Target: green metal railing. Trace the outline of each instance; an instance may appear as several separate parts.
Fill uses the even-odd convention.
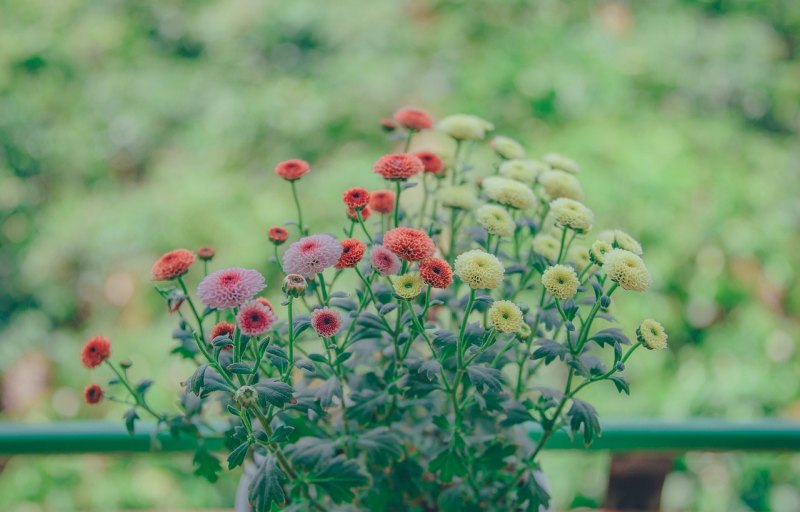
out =
[[[715,420],[659,421],[603,421],[603,435],[587,449],[620,452],[648,452],[659,451],[680,452],[700,450],[705,451],[800,451],[800,424],[769,420],[742,422]],[[136,434],[131,437],[120,423],[100,421],[76,421],[68,422],[35,424],[29,423],[0,423],[0,456],[28,454],[122,453],[145,452],[180,452],[193,450],[197,445],[197,440],[189,436],[174,437],[165,432],[154,433],[154,425],[138,424]],[[572,440],[565,431],[561,431],[552,436],[546,447],[557,450],[584,449],[581,435]],[[222,438],[213,438],[205,440],[205,446],[212,450],[222,449]],[[535,441],[542,432],[533,427],[530,434]]]

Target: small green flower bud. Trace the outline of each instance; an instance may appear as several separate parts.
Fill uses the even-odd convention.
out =
[[[576,328],[572,321],[567,321],[565,324],[565,327],[567,331],[573,332],[577,329]]]
[[[251,386],[242,386],[235,392],[234,397],[235,402],[242,408],[247,408],[254,407],[257,403],[258,394],[255,388]]]
[[[307,283],[304,277],[298,274],[290,274],[285,277],[282,286],[282,291],[289,297],[295,298],[302,297],[305,293]]]
[[[608,295],[605,295],[601,296],[600,301],[601,307],[605,309],[609,307],[611,303],[611,299]]]

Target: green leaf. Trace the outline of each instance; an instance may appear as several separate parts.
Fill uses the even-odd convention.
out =
[[[612,345],[618,343],[625,345],[630,344],[630,341],[621,329],[617,327],[613,327],[611,328],[607,328],[599,331],[589,338],[589,340],[593,341],[602,347],[606,344]]]
[[[593,406],[588,403],[573,397],[571,409],[566,413],[570,423],[570,427],[573,433],[578,433],[582,427],[585,444],[587,447],[594,437],[601,435],[601,429],[597,413]]]
[[[190,378],[188,379],[187,384],[189,388],[195,395],[199,396],[203,386],[204,380],[204,373],[209,368],[208,364],[204,364],[197,368]]]
[[[534,360],[539,359],[544,359],[547,366],[549,364],[557,358],[561,359],[563,361],[568,353],[568,350],[566,346],[551,339],[546,339],[542,338],[535,341],[534,343],[539,346],[534,352],[532,357]]]
[[[338,366],[342,364],[348,360],[354,354],[351,352],[343,352],[338,356],[334,362],[334,366]]]
[[[195,469],[194,474],[202,477],[213,483],[217,481],[219,473],[222,468],[218,459],[204,448],[200,446],[194,454],[193,463]]]
[[[228,469],[232,469],[241,465],[244,461],[248,452],[250,444],[249,441],[247,441],[234,448],[231,452],[227,457]]]
[[[329,495],[333,502],[337,504],[352,501],[354,497],[352,489],[365,487],[369,485],[370,481],[368,477],[362,473],[357,462],[353,460],[348,460],[341,456],[331,459],[323,460],[321,466],[314,471],[308,474],[307,480]]]
[[[342,387],[340,382],[336,376],[329,378],[314,390],[314,395],[317,400],[319,400],[321,407],[326,408],[332,405],[334,397],[338,397],[341,401],[342,397]]]
[[[549,493],[539,481],[536,477],[536,472],[532,470],[528,470],[524,479],[518,489],[518,501],[525,503],[521,510],[528,512],[539,512],[548,508],[550,503],[550,497]]]
[[[441,482],[450,482],[454,476],[464,476],[467,472],[466,462],[462,456],[449,447],[443,450],[432,459],[429,465],[429,471],[433,473],[439,472]]]
[[[502,384],[504,380],[503,374],[500,370],[486,366],[471,366],[467,368],[467,374],[470,380],[477,390],[482,393],[486,390],[498,391],[502,388]]]
[[[280,506],[284,505],[286,501],[286,496],[282,487],[282,484],[287,478],[282,469],[280,469],[273,455],[267,454],[258,468],[255,476],[250,484],[248,498],[250,504],[253,512],[269,512],[272,508],[273,504]]]
[[[334,442],[328,439],[309,436],[301,438],[296,442],[286,447],[286,453],[290,458],[293,465],[298,465],[306,469],[311,469],[318,465],[321,461],[329,459],[334,456],[336,447]]]
[[[288,402],[292,400],[293,388],[289,385],[277,379],[267,379],[260,382],[254,386],[258,392],[258,398],[260,406],[265,407],[270,404],[276,407],[281,408]]]
[[[507,428],[515,425],[534,420],[527,407],[521,402],[512,400],[508,400],[501,405],[506,414],[506,418],[500,422],[500,426],[503,428]]]
[[[126,429],[129,435],[133,436],[135,432],[135,422],[139,417],[135,406],[127,411],[123,414],[123,418],[125,422]]]
[[[271,364],[277,368],[282,372],[286,370],[289,364],[288,357],[286,353],[282,348],[275,345],[270,345],[265,348],[265,353]]]
[[[355,420],[361,424],[368,424],[376,420],[383,415],[389,398],[386,392],[376,392],[366,388],[365,390],[354,392],[350,396],[353,401],[353,405],[347,407],[347,417]]]
[[[359,448],[367,452],[367,456],[370,462],[376,466],[383,468],[388,467],[393,460],[398,460],[402,458],[404,454],[402,447],[402,442],[398,435],[385,427],[380,427],[373,430],[360,434],[357,439],[356,444]]]
[[[227,368],[228,371],[235,374],[248,374],[252,373],[253,368],[249,364],[242,362],[236,362],[228,365]]]
[[[516,454],[516,447],[510,444],[505,444],[496,440],[491,442],[477,459],[480,469],[484,471],[497,472],[506,466],[505,459]]]
[[[279,425],[273,432],[268,441],[270,443],[284,444],[289,438],[295,429],[291,426],[287,425]]]
[[[418,370],[418,374],[424,376],[430,383],[436,380],[442,368],[440,363],[434,359],[424,360],[420,366]]]
[[[623,376],[619,375],[612,375],[609,379],[613,382],[619,393],[623,392],[630,396],[630,390],[629,385],[627,381]]]
[[[149,388],[154,382],[153,380],[149,379],[144,379],[137,384],[136,388],[136,392],[140,395],[144,395]]]

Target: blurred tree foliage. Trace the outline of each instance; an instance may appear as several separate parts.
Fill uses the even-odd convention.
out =
[[[643,312],[657,310],[671,334],[672,351],[631,368],[634,392],[631,399],[601,402],[603,415],[681,417],[695,415],[747,417],[800,415],[796,343],[799,327],[800,177],[800,2],[792,0],[545,1],[499,0],[410,0],[405,2],[228,0],[172,1],[0,0],[0,319],[0,370],[5,376],[3,396],[7,418],[42,419],[106,414],[107,409],[84,410],[75,391],[91,377],[79,366],[76,355],[85,335],[103,331],[162,383],[175,387],[187,369],[166,359],[169,329],[147,280],[150,263],[161,252],[178,246],[216,245],[219,265],[250,265],[272,274],[265,229],[292,216],[285,187],[271,176],[275,162],[294,156],[311,160],[315,173],[303,181],[301,195],[315,200],[313,227],[338,232],[342,223],[324,216],[340,207],[336,191],[353,184],[378,185],[370,164],[390,147],[377,122],[403,103],[416,104],[439,116],[463,110],[493,120],[501,133],[520,139],[534,156],[553,149],[574,157],[585,166],[582,178],[600,227],[618,226],[641,237],[658,288],[637,304],[622,305],[633,325]],[[727,500],[721,509],[800,503],[794,458],[777,465],[743,458],[722,465],[727,478],[704,481],[703,459],[689,459],[669,484],[697,500]],[[20,474],[10,469],[0,483],[3,506],[44,496],[47,486],[29,492],[10,483]],[[31,391],[11,385],[34,356],[53,364]],[[603,490],[556,479],[557,498],[566,505],[576,496],[597,501]],[[60,510],[102,508],[75,494]],[[447,142],[431,134],[422,144],[448,152]],[[160,398],[165,405],[173,399],[168,388]],[[139,506],[135,500],[114,506]]]

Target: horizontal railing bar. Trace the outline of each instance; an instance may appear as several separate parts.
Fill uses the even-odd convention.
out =
[[[619,452],[690,451],[800,451],[800,424],[772,420],[737,422],[739,421],[694,419],[680,421],[636,420],[610,420],[602,422],[603,432],[587,449]],[[0,455],[102,453],[167,452],[185,452],[195,450],[199,439],[186,435],[174,437],[168,432],[154,432],[155,424],[138,423],[135,435],[130,436],[121,423],[102,421],[70,421],[51,423],[18,423],[0,422]],[[572,440],[566,431],[560,431],[551,437],[546,448],[558,450],[584,449],[582,436],[578,435]],[[223,440],[220,436],[202,441],[205,447],[213,451],[222,450]],[[530,437],[535,442],[541,435],[541,429],[534,425],[530,430]]]

